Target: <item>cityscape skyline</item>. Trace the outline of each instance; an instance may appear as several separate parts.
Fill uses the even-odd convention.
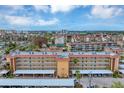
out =
[[[25,30],[59,30],[63,29],[72,30],[83,30],[81,31],[90,30],[100,30],[104,31],[105,30],[109,31],[114,30],[114,31],[117,30],[117,31],[122,30],[120,31],[124,30],[123,23],[124,25],[124,18],[123,20],[124,14],[124,6],[85,6],[81,5],[75,6],[76,5],[66,6],[45,5],[39,6],[33,6],[29,5],[21,6],[14,5],[10,6],[2,5],[0,7],[0,28],[2,29],[6,29]]]

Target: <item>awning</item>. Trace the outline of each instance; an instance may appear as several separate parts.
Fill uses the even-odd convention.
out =
[[[80,71],[80,74],[110,74],[114,73],[110,70],[72,70],[72,72],[74,75],[76,71]]]
[[[124,65],[119,65],[120,68],[124,68]]]
[[[123,75],[124,74],[124,70],[119,70],[119,73],[120,71]]]
[[[59,87],[64,86],[74,86],[74,79],[0,79],[0,86],[61,86]]]
[[[54,74],[55,70],[17,70],[13,73],[16,74]]]
[[[1,70],[0,73],[0,75],[6,74],[10,71],[6,70]]]

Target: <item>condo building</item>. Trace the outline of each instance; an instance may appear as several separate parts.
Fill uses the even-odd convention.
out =
[[[96,74],[111,74],[115,71],[118,70],[119,64],[119,55],[115,53],[111,52],[30,52],[25,52],[17,51],[11,53],[6,57],[8,62],[10,62],[11,72],[12,70],[13,74],[20,75],[39,75],[43,76],[48,75],[52,77],[57,77],[62,78],[67,77],[71,77],[75,75],[77,70],[83,75],[88,75],[89,73]],[[76,63],[74,63],[74,59],[78,59],[78,62]]]
[[[124,74],[124,49],[119,47],[107,47],[106,46],[105,51],[113,52],[119,55],[120,56],[119,65],[118,71],[123,74]]]
[[[117,46],[117,44],[113,42],[92,42],[88,43],[71,43],[67,44],[71,47],[71,51],[103,51],[104,49],[104,47],[113,46]]]

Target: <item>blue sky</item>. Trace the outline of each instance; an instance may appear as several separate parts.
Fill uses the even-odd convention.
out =
[[[16,6],[18,5],[9,6],[1,5],[0,8],[0,28],[3,29],[7,29],[26,30],[59,30],[63,29],[72,30],[124,30],[124,6],[88,6],[84,5],[80,6],[69,5],[63,6],[59,5],[59,6],[54,5],[34,6],[26,5],[28,6]]]

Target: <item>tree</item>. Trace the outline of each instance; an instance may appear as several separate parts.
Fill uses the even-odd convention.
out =
[[[4,69],[9,70],[10,70],[10,63],[7,62],[4,66]]]
[[[63,50],[64,51],[68,51],[68,46],[65,46]]]
[[[112,86],[110,87],[115,88],[124,88],[124,84],[123,84],[119,81],[117,82],[113,82]]]
[[[76,58],[74,58],[73,61],[74,64],[76,64],[80,61]]]
[[[21,51],[25,51],[26,49],[26,47],[25,46],[21,46],[17,48]]]
[[[34,37],[33,44],[39,47],[40,48],[42,48],[43,44],[47,45],[48,44],[48,40],[44,37]]]
[[[121,74],[119,74],[119,71],[115,71],[113,74],[113,77],[116,78],[122,78]]]
[[[80,84],[81,75],[79,70],[78,70],[75,72],[76,76],[76,80],[78,80]]]
[[[31,44],[27,46],[26,50],[32,51],[38,48],[36,47],[38,46],[34,45]]]
[[[9,54],[11,50],[16,50],[17,46],[17,44],[12,42],[10,42],[8,46],[5,50],[5,53],[8,54]]]
[[[81,75],[79,70],[78,69],[75,73],[76,74],[76,78],[80,83]],[[74,64],[76,64],[80,61],[76,58],[74,58],[73,61]]]
[[[76,82],[74,88],[83,88],[83,85],[79,84],[81,83]]]
[[[46,38],[50,43],[52,40],[52,34],[50,33],[45,33],[44,38]]]
[[[17,44],[13,42],[10,42],[8,46],[10,47],[8,48],[15,49],[17,46]]]
[[[6,48],[5,51],[6,54],[9,54],[11,49],[10,48]]]

